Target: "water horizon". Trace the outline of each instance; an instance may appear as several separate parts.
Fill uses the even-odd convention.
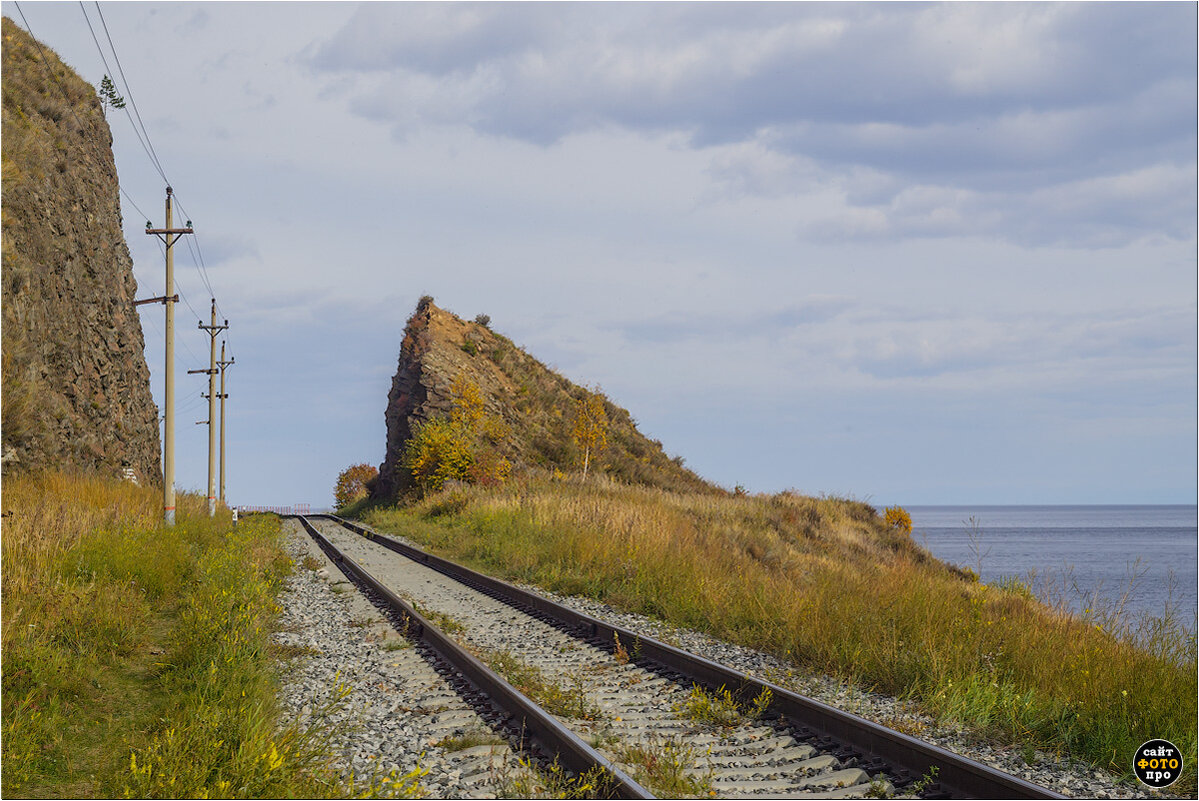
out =
[[[971,504],[906,506],[913,519],[912,539],[943,561],[974,570],[987,584],[1013,577],[1025,582],[1042,600],[1052,604],[1064,604],[1076,614],[1090,614],[1096,608],[1113,610],[1122,606],[1126,617],[1172,615],[1189,628],[1194,627],[1199,604],[1199,504]]]

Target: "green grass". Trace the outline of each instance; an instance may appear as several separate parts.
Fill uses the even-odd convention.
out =
[[[226,511],[209,520],[198,497],[180,496],[177,526],[168,530],[159,524],[161,497],[156,491],[93,478],[46,475],[5,479],[3,557],[3,795],[37,797],[339,797],[355,793],[404,795],[416,792],[417,775],[381,777],[366,787],[344,780],[326,748],[328,728],[284,725],[276,698],[280,651],[269,643],[278,611],[275,599],[291,564],[281,547],[277,518],[252,515],[234,528]]]
[[[407,598],[413,609],[445,634],[451,636],[460,635],[466,633],[466,626],[461,620],[447,613],[423,607],[413,599]]]
[[[718,728],[731,729],[748,722],[755,721],[764,715],[772,700],[772,694],[769,688],[765,688],[750,703],[742,705],[726,687],[722,686],[714,693],[694,684],[684,699],[674,708],[674,712],[680,716],[698,723]]]
[[[568,686],[549,677],[538,667],[523,661],[509,652],[496,650],[486,650],[478,653],[479,658],[504,677],[509,683],[534,700],[547,711],[560,717],[592,721],[602,720],[605,716],[602,710],[586,697],[581,676],[572,676]]]
[[[1112,615],[1080,619],[1035,601],[1021,584],[981,585],[936,561],[862,502],[833,498],[806,498],[791,494],[735,497],[674,493],[601,481],[587,483],[546,480],[490,488],[458,487],[405,508],[367,508],[362,519],[380,530],[400,533],[439,553],[500,576],[587,597],[773,653],[793,663],[913,701],[934,717],[962,722],[995,739],[1075,756],[1129,778],[1130,757],[1139,743],[1158,737],[1172,740],[1181,748],[1190,767],[1175,789],[1184,794],[1194,792],[1196,752],[1196,640],[1177,620],[1133,621]],[[1147,641],[1136,638],[1148,626],[1154,633]]]
[[[673,738],[661,740],[651,740],[618,748],[618,754],[622,761],[633,766],[633,779],[662,798],[705,797],[714,796],[711,774],[697,775],[694,771],[696,756],[694,747]]]
[[[612,797],[612,777],[603,768],[595,767],[582,774],[573,774],[562,767],[557,759],[545,766],[539,766],[527,759],[521,757],[514,766],[508,764],[499,770],[497,797],[523,799],[535,798],[556,799],[587,799]]]
[[[449,736],[435,743],[436,746],[450,752],[454,752],[484,745],[504,746],[506,741],[487,729],[480,728],[476,730],[468,731],[460,735]]]

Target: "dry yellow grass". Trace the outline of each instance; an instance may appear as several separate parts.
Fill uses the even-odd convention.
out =
[[[890,693],[917,699],[928,712],[970,723],[1001,737],[1073,754],[1126,774],[1129,756],[1139,743],[1159,736],[1174,740],[1195,763],[1196,653],[1194,633],[1163,620],[1150,642],[1134,642],[1130,627],[1079,619],[1040,603],[1018,587],[985,586],[934,559],[863,502],[789,494],[735,497],[671,492],[612,483],[545,480],[494,488],[460,487],[435,495],[409,508],[367,511],[366,522],[415,538],[431,548],[497,574],[564,593],[582,595],[771,652],[805,666],[843,676]],[[1194,789],[1193,771],[1181,786]]]
[[[160,495],[124,481],[89,478],[57,473],[30,476],[17,476],[4,479],[2,500],[4,512],[2,531],[4,598],[6,605],[28,597],[35,586],[45,581],[52,564],[89,534],[96,531],[118,531],[128,528],[152,528],[161,514]],[[8,642],[11,626],[19,622],[20,616],[6,614],[4,620],[4,643]]]

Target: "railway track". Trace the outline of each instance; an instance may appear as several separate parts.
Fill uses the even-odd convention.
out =
[[[603,776],[600,791],[619,798],[702,796],[760,798],[841,798],[915,794],[927,798],[1061,798],[1052,792],[931,745],[654,640],[611,625],[329,514],[295,518],[332,561],[392,616],[393,623],[419,641],[454,670],[477,705],[482,698],[502,710],[510,736],[546,763],[552,760],[578,775]]]
[[[316,557],[318,563],[307,561],[309,569],[289,583],[289,602],[283,607],[282,630],[275,634],[277,643],[323,657],[301,660],[289,675],[293,687],[304,687],[305,691],[285,693],[283,701],[297,721],[320,719],[334,727],[329,749],[343,755],[344,763],[359,780],[406,773],[419,752],[419,766],[428,772],[420,781],[433,797],[491,797],[508,793],[505,786],[527,776],[519,755],[496,731],[503,718],[502,710],[489,708],[469,684],[422,643],[411,648],[363,595],[344,591],[345,580],[332,562],[325,560],[297,523],[292,546],[297,562]],[[354,688],[352,705],[332,706],[319,688],[345,688]],[[358,630],[347,637],[347,627]]]

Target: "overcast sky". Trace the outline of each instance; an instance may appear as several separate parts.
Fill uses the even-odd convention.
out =
[[[877,503],[1194,503],[1196,499],[1196,4],[1190,3],[943,4],[278,4],[101,3],[105,23],[153,147],[194,228],[210,282],[230,327],[228,500],[244,504],[330,503],[336,474],[351,463],[383,460],[385,406],[406,319],[423,293],[464,318],[489,313],[494,327],[576,382],[599,385],[673,455],[724,487],[845,494]],[[162,294],[163,259],[144,221],[162,222],[164,186],[125,112],[110,112],[125,213],[141,296]],[[202,491],[206,481],[203,379],[183,372],[207,366],[208,339],[185,304],[178,311],[178,484]],[[33,33],[96,86],[106,70],[79,3],[20,3]],[[162,403],[162,307],[142,308],[155,399]],[[194,309],[207,317],[208,292],[187,250],[175,259],[179,285]],[[109,46],[94,3],[85,5],[102,45]],[[13,2],[3,12],[24,26]]]

